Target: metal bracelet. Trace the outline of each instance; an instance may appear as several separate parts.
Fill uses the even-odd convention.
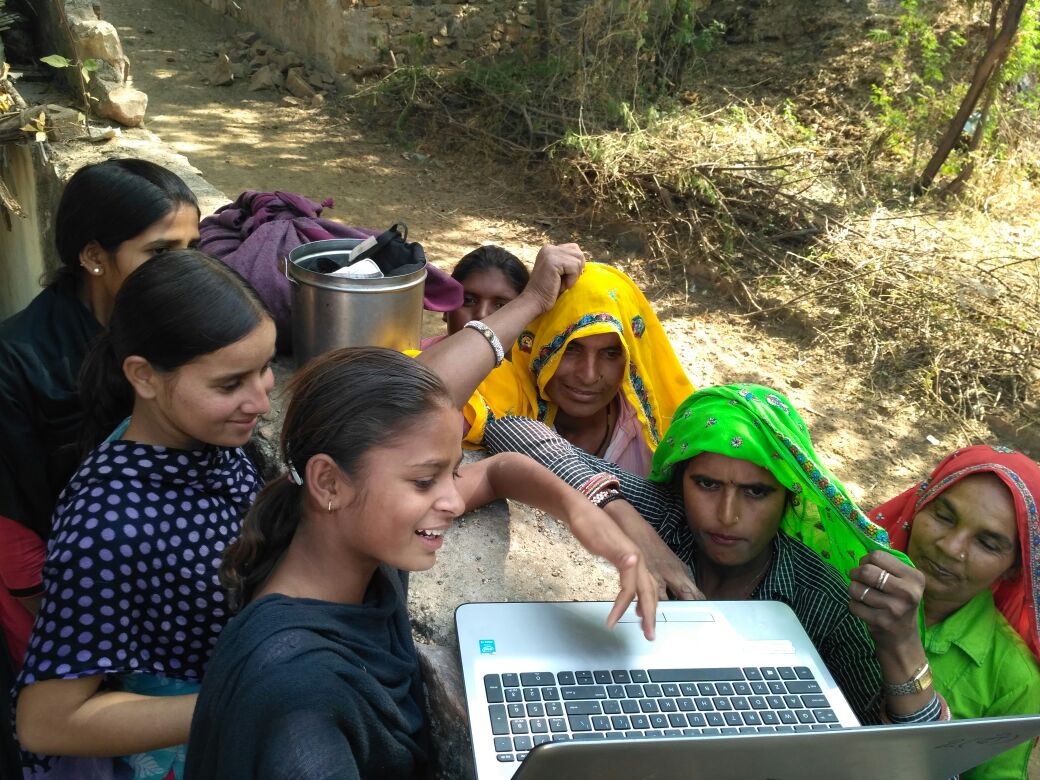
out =
[[[480,333],[487,341],[493,350],[495,357],[495,367],[500,366],[504,359],[505,353],[501,342],[492,329],[480,320],[470,320],[462,327],[473,329]]]

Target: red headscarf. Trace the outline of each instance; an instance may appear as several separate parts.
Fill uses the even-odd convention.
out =
[[[1038,514],[1037,498],[1040,494],[1040,465],[1024,455],[1006,448],[977,445],[958,450],[943,460],[923,482],[869,512],[870,519],[888,530],[892,547],[902,551],[907,549],[913,520],[917,513],[940,494],[966,476],[982,473],[993,473],[1008,487],[1013,497],[1022,559],[1022,575],[1012,580],[998,579],[992,586],[995,604],[1011,625],[1023,638],[1034,655],[1040,660],[1040,518]]]

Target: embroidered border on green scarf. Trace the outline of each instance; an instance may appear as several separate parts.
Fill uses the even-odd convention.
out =
[[[863,556],[875,549],[883,549],[912,566],[906,555],[889,548],[887,531],[869,520],[857,506],[839,480],[818,459],[804,422],[791,402],[779,392],[759,385],[740,384],[705,388],[690,395],[678,408],[654,456],[650,480],[663,483],[671,482],[675,465],[706,451],[746,460],[767,470],[793,494],[781,523],[782,530],[805,544],[838,570],[846,581]]]

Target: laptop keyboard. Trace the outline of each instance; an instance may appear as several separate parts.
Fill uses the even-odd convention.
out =
[[[649,738],[805,731],[841,728],[837,718],[809,667],[734,667],[707,669],[615,669],[485,675],[483,680],[497,758],[501,762],[522,761],[534,746],[552,741]]]

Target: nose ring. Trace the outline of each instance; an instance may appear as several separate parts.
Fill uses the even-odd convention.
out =
[[[961,561],[966,559],[966,552],[962,552],[959,557]]]

